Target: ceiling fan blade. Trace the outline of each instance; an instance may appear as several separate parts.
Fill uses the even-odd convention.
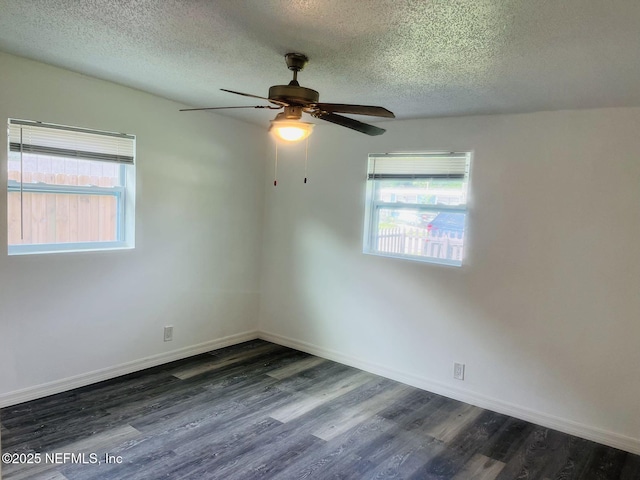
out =
[[[191,111],[210,110],[233,109],[253,108],[254,109],[281,109],[283,106],[232,106],[228,107],[213,107],[197,108],[181,109],[178,111]]]
[[[320,110],[329,113],[340,113],[364,115],[383,117],[391,118],[395,118],[395,115],[390,111],[385,108],[378,106],[354,105],[348,104],[326,103],[317,103],[313,105]]]
[[[288,103],[276,100],[271,100],[271,99],[241,92],[234,91],[226,89],[219,89],[226,92],[235,94],[248,97],[260,99],[264,100],[280,105],[284,106],[288,106]]]
[[[354,119],[331,113],[327,113],[325,114],[311,114],[315,117],[338,125],[346,127],[371,136],[379,135],[383,134],[386,130],[369,124],[364,123]]]

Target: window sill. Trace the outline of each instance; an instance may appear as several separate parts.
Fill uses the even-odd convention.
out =
[[[426,263],[433,264],[456,267],[462,267],[462,261],[442,259],[430,257],[423,257],[410,255],[394,254],[390,253],[373,251],[368,251],[366,250],[362,252],[368,255],[405,260],[422,263]]]
[[[8,247],[8,256],[47,254],[65,253],[96,252],[122,250],[129,250],[134,249],[134,245],[124,242],[92,242],[88,243],[51,244],[25,245],[16,245]]]

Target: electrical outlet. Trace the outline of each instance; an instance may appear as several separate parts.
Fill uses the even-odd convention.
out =
[[[459,363],[454,363],[454,375],[453,373],[454,378],[460,380],[464,380],[465,364]]]
[[[164,329],[164,340],[165,342],[172,341],[173,339],[173,326],[165,326]]]

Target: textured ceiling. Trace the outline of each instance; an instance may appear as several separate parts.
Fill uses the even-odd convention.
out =
[[[266,96],[270,85],[286,83],[291,79],[282,55],[290,51],[303,52],[311,61],[299,77],[301,84],[320,91],[320,101],[382,105],[404,118],[640,105],[640,0],[173,0],[0,0],[0,50],[127,85],[194,106],[253,105],[253,100],[218,91],[224,88]],[[233,110],[220,113],[263,124],[274,113],[256,110]]]

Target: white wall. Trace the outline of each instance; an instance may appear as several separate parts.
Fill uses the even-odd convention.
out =
[[[31,61],[0,53],[0,121],[12,117],[137,134],[137,202],[136,249],[128,251],[71,253],[8,257],[5,244],[0,253],[0,406],[27,399],[256,336],[259,293],[265,135],[256,127],[208,113],[178,113],[180,105],[142,92]],[[0,238],[6,239],[6,189],[0,196]],[[0,135],[1,168],[0,185],[6,185],[6,136]],[[174,342],[163,343],[163,325],[174,325]]]
[[[303,185],[304,146],[281,148],[278,186],[273,189],[270,169],[267,178],[260,328],[265,338],[342,361],[456,398],[640,453],[640,252],[640,109],[632,108],[385,122],[387,134],[373,138],[331,125],[317,126],[309,145],[309,184]],[[361,254],[367,153],[472,149],[471,200],[466,257],[462,268],[424,264]],[[452,379],[453,361],[467,363],[465,382]]]

